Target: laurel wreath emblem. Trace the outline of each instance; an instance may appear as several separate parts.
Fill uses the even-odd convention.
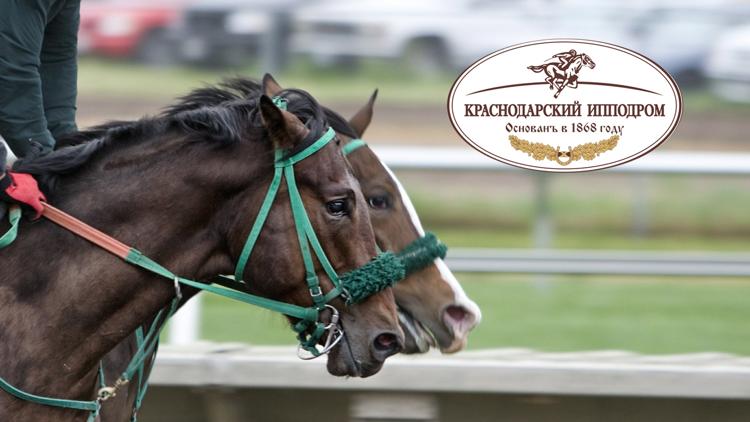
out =
[[[567,166],[572,162],[582,159],[590,161],[607,151],[612,150],[617,146],[620,136],[615,135],[597,142],[593,142],[581,144],[575,147],[568,147],[568,151],[561,151],[559,146],[556,148],[550,145],[541,143],[533,142],[520,138],[514,135],[509,135],[509,140],[511,144],[515,149],[526,153],[534,159],[538,161],[547,160],[554,161],[563,166]]]

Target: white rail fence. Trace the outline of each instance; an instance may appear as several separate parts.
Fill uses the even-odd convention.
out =
[[[488,172],[514,172],[526,174],[534,178],[536,197],[534,236],[536,249],[512,250],[452,249],[447,263],[454,271],[553,274],[671,275],[678,276],[750,276],[750,254],[728,253],[692,253],[612,251],[562,251],[548,250],[553,236],[548,197],[548,181],[550,177],[565,177],[565,175],[556,175],[519,169],[493,160],[469,148],[434,148],[406,146],[378,146],[373,149],[393,171]],[[750,153],[698,152],[679,152],[655,152],[630,163],[602,171],[607,174],[620,174],[637,178],[654,175],[750,176]],[[170,324],[169,343],[188,344],[199,339],[200,301],[199,295],[180,311]],[[647,200],[636,198],[635,220],[647,220],[647,214],[642,208]],[[634,227],[644,227],[644,221],[634,221]]]
[[[294,348],[287,346],[252,346],[232,344],[201,343],[187,347],[166,346],[160,351],[151,381],[155,385],[175,385],[192,387],[213,386],[244,388],[280,388],[420,392],[578,394],[584,395],[701,398],[750,400],[750,358],[714,352],[672,355],[644,355],[616,350],[551,353],[518,348],[465,351],[455,355],[441,355],[435,351],[424,355],[397,355],[390,358],[378,376],[369,379],[330,377],[325,368],[325,359],[306,361],[298,359]]]
[[[587,352],[545,353],[524,349],[504,349],[467,351],[451,356],[434,353],[417,356],[398,355],[390,358],[378,375],[367,379],[333,377],[327,374],[324,360],[300,361],[291,347],[253,347],[245,345],[199,343],[189,346],[167,346],[161,349],[151,379],[151,387],[140,421],[183,422],[270,420],[282,422],[297,422],[304,415],[318,415],[328,421],[371,422],[439,421],[446,422],[534,421],[541,422],[625,421],[658,422],[673,420],[684,422],[720,421],[725,422],[746,421],[750,406],[750,359],[721,353],[703,353],[651,356],[615,350]]]
[[[654,152],[629,163],[601,171],[606,173],[641,174],[679,174],[702,175],[750,175],[750,153],[737,153],[702,151],[668,151],[666,152]],[[380,158],[394,170],[474,171],[497,171],[504,172],[511,171],[539,175],[549,175],[545,173],[529,171],[504,164],[491,159],[470,148],[398,146],[374,146],[374,150]]]

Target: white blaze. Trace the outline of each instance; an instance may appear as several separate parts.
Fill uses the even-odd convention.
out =
[[[477,304],[468,297],[460,284],[446,264],[441,258],[436,258],[435,263],[443,279],[450,287],[454,293],[455,304],[464,308],[475,316],[477,325],[481,320],[481,311]],[[394,182],[398,189],[404,205],[409,215],[414,227],[421,237],[425,235],[423,227],[409,196],[398,179],[386,164],[381,159],[380,161]]]

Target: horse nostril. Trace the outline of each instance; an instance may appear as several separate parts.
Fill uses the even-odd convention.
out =
[[[399,352],[404,348],[401,340],[395,333],[385,332],[387,333],[382,333],[375,337],[373,344],[374,352],[380,359],[384,360],[388,357]]]
[[[376,349],[382,351],[387,351],[392,349],[398,344],[398,340],[395,334],[389,333],[384,333],[377,336],[374,343]]]
[[[461,306],[450,305],[446,308],[445,312],[449,318],[456,322],[460,322],[467,318],[469,314],[467,310]]]

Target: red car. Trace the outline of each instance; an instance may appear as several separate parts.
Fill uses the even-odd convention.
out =
[[[133,0],[104,0],[100,1],[85,1],[81,3],[79,38],[79,51],[84,54],[93,54],[112,57],[135,58],[148,63],[164,63],[172,57],[172,49],[166,36],[167,28],[179,20],[188,0],[163,0],[155,1]]]

